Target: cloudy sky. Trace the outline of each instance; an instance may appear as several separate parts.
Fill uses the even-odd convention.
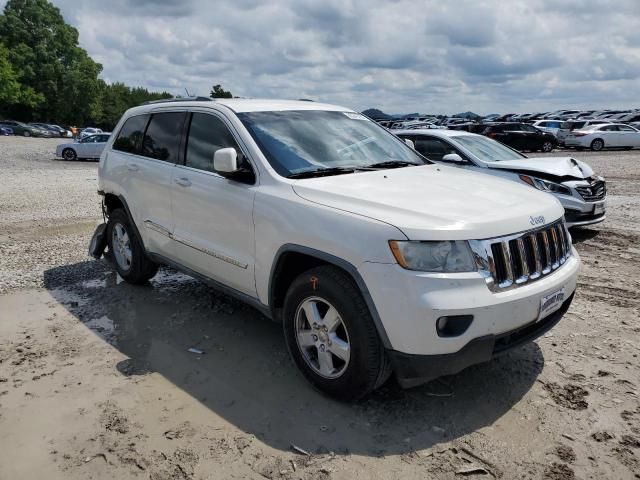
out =
[[[376,107],[388,112],[413,112],[454,113],[471,110],[479,113],[541,111],[566,107],[589,108],[640,107],[640,0],[525,0],[521,1],[369,0],[215,0],[53,0],[69,22],[79,29],[81,45],[104,67],[103,79],[183,94],[185,86],[193,94],[208,95],[212,84],[220,83],[236,95],[254,97],[307,98],[350,106],[356,109]]]

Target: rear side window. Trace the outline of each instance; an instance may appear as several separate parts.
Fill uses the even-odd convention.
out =
[[[141,149],[144,132],[148,119],[148,115],[141,115],[137,116],[134,116],[126,120],[117,137],[113,144],[113,149],[129,153],[139,154]]]
[[[186,166],[210,172],[214,172],[213,160],[215,152],[220,149],[232,147],[236,149],[240,161],[242,154],[235,140],[225,124],[217,117],[213,115],[201,113],[193,113],[188,136],[186,155]]]
[[[169,112],[153,114],[146,130],[142,144],[142,155],[171,163],[178,163],[178,157],[180,138],[185,116],[185,112]]]

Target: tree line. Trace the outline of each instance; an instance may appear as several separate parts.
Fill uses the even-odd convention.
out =
[[[0,16],[0,119],[4,118],[25,121],[35,121],[78,126],[95,126],[111,130],[126,109],[146,101],[174,97],[169,92],[153,92],[141,87],[131,87],[119,82],[109,84],[99,78],[103,66],[96,62],[78,44],[78,30],[66,23],[59,9],[46,0],[9,0]]]

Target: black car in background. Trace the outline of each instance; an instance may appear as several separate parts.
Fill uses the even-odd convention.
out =
[[[509,122],[499,123],[484,124],[479,133],[494,139],[511,147],[517,150],[524,151],[536,151],[551,152],[558,144],[556,137],[550,133],[544,132],[531,125],[525,123]]]

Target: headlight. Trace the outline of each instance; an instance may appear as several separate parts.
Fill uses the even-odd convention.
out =
[[[571,195],[571,192],[569,188],[563,185],[538,178],[525,175],[519,175],[520,179],[531,186],[540,190],[553,193],[558,193],[567,195]]]
[[[397,241],[391,240],[389,244],[393,254],[398,263],[405,269],[427,272],[444,272],[448,273],[477,271],[477,270],[469,244],[465,241]]]

